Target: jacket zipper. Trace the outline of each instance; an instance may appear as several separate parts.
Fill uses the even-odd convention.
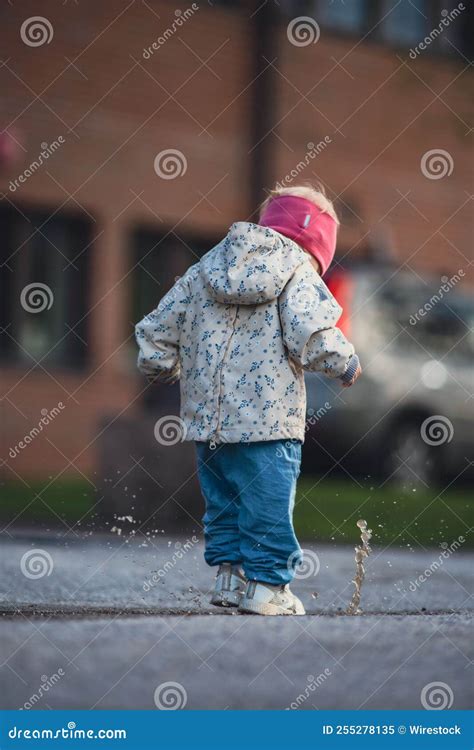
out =
[[[227,343],[223,357],[220,364],[219,388],[218,395],[217,421],[215,430],[211,433],[210,438],[209,446],[211,450],[215,450],[219,433],[221,418],[222,392],[222,385],[224,364],[229,350],[231,341],[235,332],[236,323],[239,311],[239,305],[237,305],[232,323],[232,330]]]

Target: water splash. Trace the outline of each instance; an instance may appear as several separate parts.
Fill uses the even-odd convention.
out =
[[[361,519],[357,521],[357,525],[361,532],[361,538],[362,544],[355,547],[356,574],[353,581],[355,588],[352,598],[347,610],[347,615],[356,615],[362,613],[359,607],[361,598],[361,590],[365,575],[365,571],[364,562],[370,553],[371,549],[369,543],[372,536],[372,531],[367,528],[367,522]]]

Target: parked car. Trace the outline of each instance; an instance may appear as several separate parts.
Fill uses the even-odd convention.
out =
[[[375,474],[410,484],[427,485],[456,478],[462,480],[472,473],[472,444],[474,421],[474,402],[472,398],[474,341],[472,325],[474,318],[474,298],[465,291],[461,291],[462,271],[451,277],[421,279],[417,274],[385,264],[371,266],[365,264],[342,270],[338,268],[326,282],[344,309],[339,325],[355,346],[363,367],[363,375],[353,388],[343,389],[337,382],[315,374],[306,377],[308,405],[304,469],[310,472],[330,471],[335,465],[338,470],[363,475]]]

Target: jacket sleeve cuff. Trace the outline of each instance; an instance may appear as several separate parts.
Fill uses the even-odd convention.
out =
[[[348,364],[344,373],[339,377],[343,383],[350,383],[353,379],[356,372],[359,366],[359,358],[355,353],[349,358]]]

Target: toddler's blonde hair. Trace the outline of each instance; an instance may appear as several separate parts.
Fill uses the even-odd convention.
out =
[[[259,216],[260,218],[273,198],[286,195],[291,196],[304,198],[318,207],[321,211],[330,215],[339,226],[340,223],[338,218],[332,201],[327,197],[323,185],[318,183],[315,187],[309,184],[305,185],[282,187],[278,185],[271,191],[269,195],[260,206]]]

